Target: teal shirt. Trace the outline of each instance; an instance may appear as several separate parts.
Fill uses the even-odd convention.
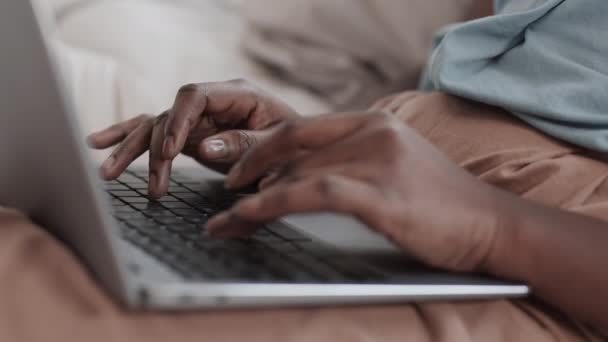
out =
[[[421,84],[421,89],[442,91],[504,108],[531,125],[557,138],[601,152],[608,152],[608,0],[496,0],[497,15],[447,27],[437,35],[434,49]]]

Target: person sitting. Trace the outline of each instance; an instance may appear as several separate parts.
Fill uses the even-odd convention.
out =
[[[115,179],[140,155],[150,150],[150,196],[157,199],[167,192],[172,160],[181,153],[198,160],[201,164],[227,174],[226,187],[234,189],[259,181],[260,192],[237,202],[232,208],[214,217],[207,225],[210,233],[221,239],[248,235],[261,225],[291,213],[329,211],[353,215],[427,265],[455,272],[480,272],[529,284],[540,301],[524,307],[514,301],[500,310],[497,321],[517,312],[541,321],[560,322],[554,330],[564,338],[599,338],[608,331],[608,274],[606,270],[608,231],[608,165],[601,159],[608,148],[605,124],[605,68],[601,58],[608,48],[600,36],[608,27],[603,19],[608,3],[590,0],[586,3],[560,0],[532,1],[498,0],[496,15],[449,27],[438,38],[419,91],[404,92],[378,100],[369,110],[340,112],[305,119],[279,99],[242,80],[214,83],[188,84],[179,90],[172,108],[157,116],[142,115],[90,135],[89,144],[97,150],[117,146],[101,167],[104,179]],[[537,332],[527,320],[520,321],[523,336],[533,341]]]

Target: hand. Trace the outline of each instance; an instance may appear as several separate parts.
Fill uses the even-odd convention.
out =
[[[89,136],[88,140],[91,147],[98,149],[103,149],[118,145],[107,160],[103,163],[101,170],[102,176],[107,180],[115,179],[138,157],[148,150],[150,151],[149,171],[149,193],[152,198],[162,197],[167,191],[172,161],[179,153],[192,157],[201,163],[219,171],[226,171],[248,149],[268,134],[263,130],[288,118],[298,117],[297,113],[286,104],[270,96],[246,81],[236,80],[227,82],[195,84],[187,85],[180,89],[172,108],[157,117],[142,115],[115,125]]]
[[[273,179],[267,179],[261,185],[261,192],[242,200],[229,210],[219,214],[207,223],[210,234],[222,238],[238,237],[250,233],[261,225],[291,213],[329,211],[351,214],[375,230],[383,234],[417,258],[430,265],[457,271],[472,271],[481,266],[493,245],[499,226],[493,204],[500,192],[476,179],[455,165],[423,138],[392,115],[380,113],[350,113],[287,121],[273,128],[270,137],[249,151],[234,166],[228,175],[226,186],[230,188],[240,187],[252,182],[273,169],[279,170]]]

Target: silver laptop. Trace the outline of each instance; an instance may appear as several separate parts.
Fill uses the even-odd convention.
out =
[[[147,170],[131,170],[116,181],[105,184],[98,180],[80,131],[44,36],[39,14],[30,1],[0,1],[0,46],[2,50],[0,68],[0,204],[21,209],[71,248],[105,289],[127,306],[132,308],[179,309],[269,306],[380,303],[431,300],[473,299],[525,296],[529,290],[527,286],[473,275],[457,275],[427,268],[413,261],[382,237],[373,233],[354,219],[325,213],[287,217],[264,228],[248,239],[227,241],[215,240],[205,235],[205,222],[212,214],[229,206],[243,194],[226,192],[222,187],[221,176],[203,169],[175,170],[168,196],[158,201],[150,201],[145,197]]]

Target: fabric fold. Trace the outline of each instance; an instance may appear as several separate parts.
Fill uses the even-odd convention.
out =
[[[608,22],[604,17],[608,10],[608,2],[597,0],[574,1],[556,0],[530,1],[501,1],[497,2],[498,15],[450,27],[439,34],[435,43],[436,47],[421,88],[429,90],[438,90],[504,108],[523,120],[546,133],[574,144],[602,152],[608,152],[608,114],[605,109],[608,105],[608,67],[604,57],[608,49],[608,41],[604,38],[608,29]]]

